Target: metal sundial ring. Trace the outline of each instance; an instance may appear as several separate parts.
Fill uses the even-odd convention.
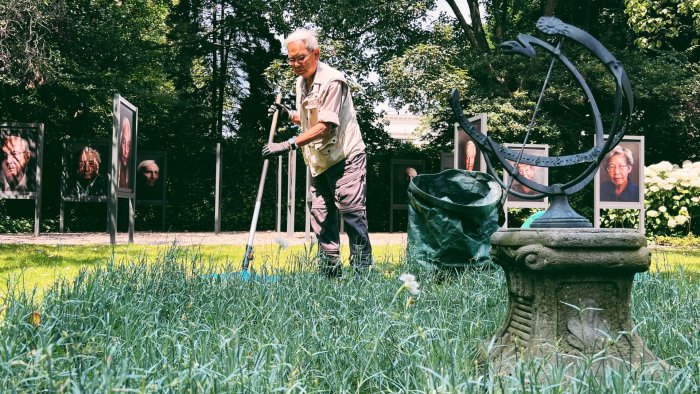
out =
[[[461,107],[459,93],[455,88],[452,92],[450,103],[459,124],[482,150],[489,171],[504,189],[509,189],[498,176],[492,164],[493,159],[497,160],[514,179],[538,193],[531,195],[527,195],[509,190],[511,194],[524,199],[539,199],[549,196],[568,196],[579,191],[592,180],[599,165],[605,155],[622,139],[629,124],[633,106],[633,96],[631,86],[622,64],[596,39],[586,32],[576,27],[566,24],[554,17],[541,17],[537,23],[537,28],[545,34],[572,40],[580,44],[591,52],[608,70],[615,80],[616,88],[615,101],[615,110],[611,124],[608,130],[609,138],[604,140],[605,131],[597,104],[590,89],[585,80],[570,60],[565,56],[560,47],[532,36],[523,34],[518,35],[517,41],[508,41],[501,44],[504,52],[516,54],[532,58],[537,54],[535,47],[541,48],[564,66],[576,80],[589,102],[595,131],[595,144],[590,150],[574,155],[546,157],[531,155],[509,149],[497,143],[490,138],[475,130],[467,120]],[[591,163],[579,175],[564,183],[547,186],[528,180],[520,175],[509,161],[528,164],[539,167],[556,167],[569,166],[582,163]]]

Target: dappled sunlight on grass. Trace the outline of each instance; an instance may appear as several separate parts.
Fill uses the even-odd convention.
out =
[[[30,290],[36,287],[40,294],[51,286],[56,280],[63,279],[72,280],[81,269],[91,269],[106,264],[114,253],[114,263],[121,264],[135,262],[151,263],[162,257],[167,249],[172,249],[172,245],[118,245],[114,247],[107,245],[0,245],[0,298],[6,294],[9,280],[14,280],[22,289]],[[314,257],[317,252],[315,246],[301,245],[291,246],[284,248],[274,244],[256,245],[254,249],[254,258],[250,264],[251,270],[274,273],[296,271],[301,269],[314,270]],[[234,271],[240,270],[246,246],[218,245],[197,245],[177,248],[175,259],[184,264],[196,263],[215,272]],[[403,245],[378,245],[373,248],[376,263],[384,268],[389,267],[393,261],[401,261],[405,254]],[[346,246],[340,251],[344,261],[348,262],[349,248]],[[307,267],[300,267],[302,261]]]
[[[651,266],[650,271],[671,272],[681,270],[687,274],[692,274],[696,275],[700,274],[700,252],[682,249],[660,248],[652,250]]]

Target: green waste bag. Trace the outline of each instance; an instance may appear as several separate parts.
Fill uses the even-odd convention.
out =
[[[489,260],[490,237],[498,228],[498,209],[502,192],[501,187],[491,175],[479,172],[451,169],[437,174],[424,174],[415,176],[409,185],[408,192],[409,205],[408,210],[408,245],[407,255],[428,269],[462,269],[472,265],[479,265]]]

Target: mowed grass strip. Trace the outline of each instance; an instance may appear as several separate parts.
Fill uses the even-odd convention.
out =
[[[59,279],[72,279],[84,268],[92,269],[112,261],[117,264],[134,261],[147,263],[156,261],[169,249],[173,249],[173,245],[118,245],[114,247],[107,245],[35,245],[27,244],[11,245],[0,245],[0,296],[6,293],[10,279],[19,281],[23,289],[30,290],[37,288],[39,295]],[[303,261],[310,265],[314,264],[313,258],[316,254],[316,246],[300,245],[285,247],[276,244],[254,246],[254,258],[251,262],[251,270],[273,273],[295,271],[301,269],[299,262]],[[197,245],[193,246],[175,248],[176,254],[170,257],[189,264],[195,263],[215,272],[222,272],[240,271],[246,246],[230,245]],[[405,254],[405,245],[378,245],[373,248],[375,260],[391,273],[391,261],[401,261]],[[349,255],[348,247],[344,247],[340,252],[346,262]]]

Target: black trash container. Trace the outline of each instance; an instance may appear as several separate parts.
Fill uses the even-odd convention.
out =
[[[490,237],[498,228],[498,210],[502,193],[502,189],[493,177],[486,173],[453,169],[436,174],[424,174],[414,177],[409,185],[408,192],[409,203],[408,212],[408,256],[429,269],[462,269],[472,265],[480,265],[489,260]]]

